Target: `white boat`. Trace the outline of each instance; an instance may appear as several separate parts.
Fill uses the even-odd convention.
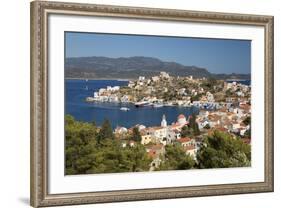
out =
[[[165,106],[162,104],[156,103],[154,104],[153,105],[154,108],[159,108]]]
[[[130,109],[126,107],[121,107],[120,110],[123,111],[129,111]]]
[[[139,101],[141,102],[136,102],[135,105],[136,107],[140,107],[149,106],[151,105],[151,103],[147,101]]]
[[[87,97],[86,100],[87,102],[91,102],[95,101],[95,98],[91,97]]]

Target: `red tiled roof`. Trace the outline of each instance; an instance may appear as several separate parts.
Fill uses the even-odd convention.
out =
[[[158,156],[157,155],[155,150],[151,150],[147,153],[149,155],[147,156],[154,159]]]
[[[181,138],[177,140],[178,142],[182,143],[191,141],[191,139],[187,137],[183,138]]]

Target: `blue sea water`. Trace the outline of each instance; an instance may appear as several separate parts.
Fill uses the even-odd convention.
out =
[[[72,115],[76,119],[82,121],[90,122],[95,121],[99,127],[105,119],[109,119],[113,128],[119,126],[123,126],[129,128],[137,124],[142,124],[146,126],[160,126],[163,114],[165,114],[168,124],[175,122],[179,114],[183,114],[187,117],[195,112],[196,114],[200,111],[195,107],[174,107],[176,106],[168,107],[155,108],[149,107],[137,108],[132,104],[108,103],[101,103],[93,102],[91,103],[85,102],[85,98],[89,96],[93,96],[94,91],[97,91],[101,88],[105,88],[108,86],[124,86],[128,84],[128,81],[108,80],[75,80],[65,79],[65,113]],[[130,108],[130,111],[121,111],[120,108],[122,107],[126,107]]]
[[[249,85],[247,86],[251,85],[251,80],[230,80],[232,81],[229,80],[226,82],[230,83],[234,82],[239,83],[246,85]]]

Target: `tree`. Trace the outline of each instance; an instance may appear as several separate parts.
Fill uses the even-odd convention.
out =
[[[104,139],[114,139],[114,136],[112,128],[109,120],[107,119],[105,119],[102,125],[98,135],[98,142],[99,142]]]
[[[189,119],[189,125],[193,132],[194,137],[195,136],[200,135],[200,132],[198,124],[196,121],[196,115],[194,114],[192,114]]]
[[[250,145],[244,143],[239,139],[227,133],[221,132],[216,130],[212,135],[205,138],[202,146],[197,153],[198,168],[217,168],[240,167],[245,167],[251,165],[251,149]]]
[[[188,137],[192,136],[193,132],[191,128],[186,125],[182,127],[181,132],[181,137]]]
[[[132,134],[131,139],[137,142],[140,142],[141,140],[141,135],[139,131],[138,127],[134,127],[132,131]]]
[[[91,123],[77,121],[71,116],[67,115],[65,118],[65,133],[66,137],[65,144],[65,171],[67,175],[82,174],[107,173],[130,172],[145,171],[149,170],[151,160],[148,156],[145,147],[139,144],[137,144],[133,147],[128,146],[123,148],[120,141],[115,139],[108,120],[104,122],[98,134],[97,131],[97,127]]]
[[[174,144],[172,145],[166,145],[165,147],[164,162],[161,163],[159,169],[160,170],[179,170],[190,169],[194,167],[195,162],[193,158],[189,155],[186,155],[186,154],[183,148],[180,144]]]
[[[96,128],[90,124],[76,121],[72,116],[67,115],[65,118],[65,124],[66,122],[65,129],[65,168],[66,174],[76,174],[83,173],[91,167],[91,162],[89,156],[91,153],[95,151],[96,141]]]

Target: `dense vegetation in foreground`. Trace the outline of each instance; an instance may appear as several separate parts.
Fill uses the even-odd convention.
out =
[[[120,140],[116,138],[108,120],[105,121],[101,127],[97,127],[94,123],[89,123],[77,121],[68,114],[65,118],[65,172],[67,175],[82,174],[105,173],[134,172],[148,171],[152,160],[148,155],[145,147],[140,142],[140,135],[136,127],[134,128],[130,137],[126,139],[135,141],[135,145],[123,147]],[[190,156],[185,154],[183,147],[177,144],[165,146],[165,153],[162,158],[163,161],[157,170],[181,170],[197,168],[215,168],[238,167],[251,166],[251,150],[250,145],[245,144],[241,140],[223,132],[215,131],[212,135],[206,136],[203,141],[201,149],[198,151],[196,161]]]

